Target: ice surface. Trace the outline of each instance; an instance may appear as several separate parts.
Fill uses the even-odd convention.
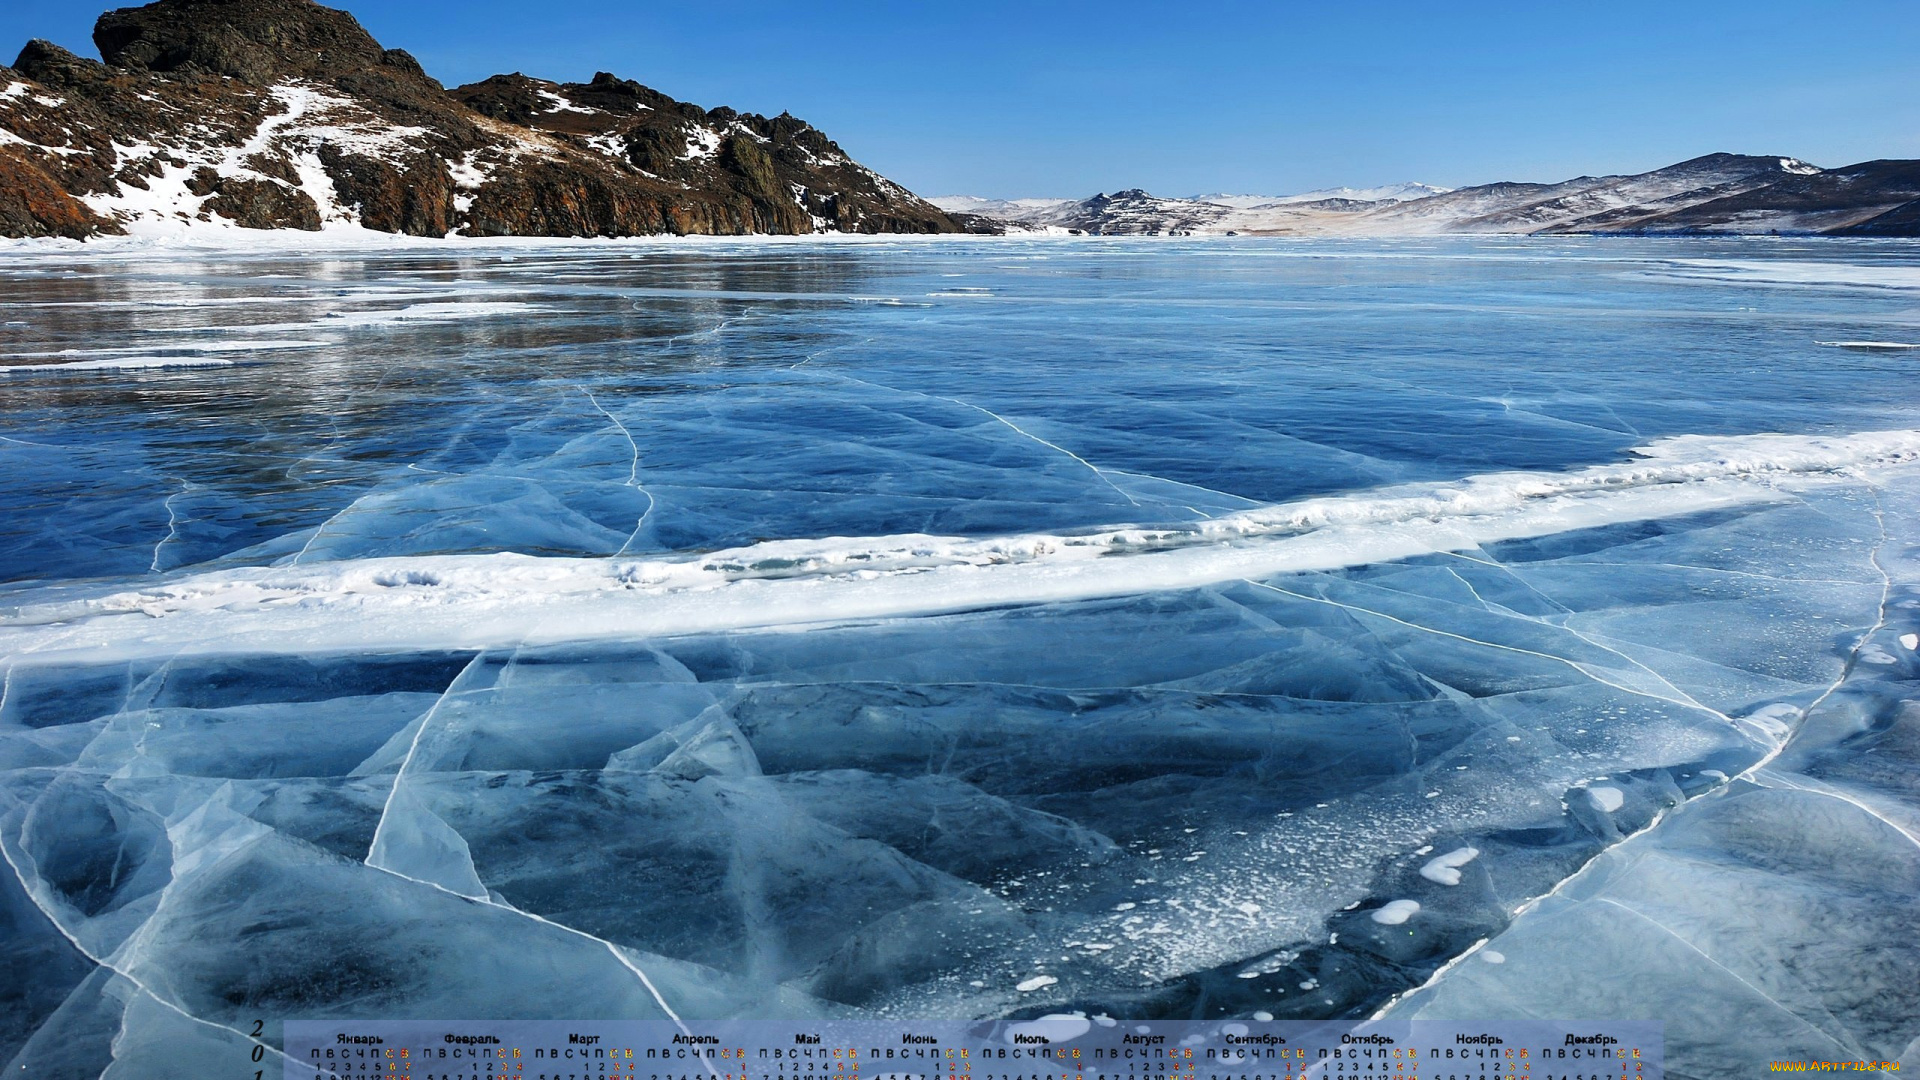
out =
[[[188,355],[245,360],[230,367],[7,380],[0,423],[0,1055],[16,1075],[141,1077],[238,1059],[255,1017],[366,1017],[863,1015],[1005,1017],[1044,1034],[1151,1017],[1642,1015],[1666,1020],[1671,1063],[1902,1056],[1911,1044],[1920,790],[1913,784],[1920,490],[1909,364],[1886,351],[1825,349],[1815,342],[1910,338],[1909,252],[1895,245],[1647,241],[1265,246],[1003,242],[552,246],[298,258],[240,254],[80,260],[48,248],[6,255],[5,355],[38,363]],[[1716,1034],[1735,1017],[1765,1016],[1764,1037],[1736,1043]],[[271,349],[261,327],[299,328],[303,347]]]
[[[1494,937],[1503,967],[1452,969],[1393,1006],[1396,1014],[1425,1016],[1560,1015],[1577,1006],[1611,1016],[1666,1020],[1668,1053],[1685,1062],[1839,1057],[1912,1063],[1916,1060],[1914,984],[1895,974],[1920,964],[1913,933],[1912,891],[1920,880],[1920,812],[1916,812],[1915,666],[1886,648],[1894,639],[1913,637],[1919,565],[1902,539],[1920,525],[1920,503],[1911,484],[1878,489],[1870,510],[1882,531],[1871,562],[1884,577],[1873,620],[1835,643],[1849,664],[1796,710],[1787,741],[1732,780],[1673,810],[1662,823],[1609,850]]]

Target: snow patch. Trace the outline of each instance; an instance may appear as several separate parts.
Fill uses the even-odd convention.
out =
[[[448,166],[449,175],[457,188],[470,191],[479,188],[489,179],[488,174],[479,168],[477,158],[481,151],[477,150],[468,150],[460,160]]]
[[[1920,288],[1920,266],[1895,263],[1872,264],[1835,262],[1716,259],[1685,259],[1673,261],[1666,270],[1656,276],[1779,286],[1843,287],[1908,290]]]
[[[63,98],[32,93],[31,84],[21,81],[15,81],[0,90],[0,100],[26,99],[49,108],[55,108],[64,104]]]
[[[332,343],[325,341],[303,340],[241,340],[180,343],[169,343],[163,350],[148,346],[96,349],[70,349],[54,351],[13,354],[12,359],[39,358],[63,356],[90,357],[106,357],[138,354],[191,356],[202,353],[261,351],[323,347]]]
[[[1371,917],[1374,922],[1384,925],[1402,925],[1420,911],[1421,905],[1416,901],[1408,899],[1400,899],[1392,901],[1371,913]]]
[[[578,106],[564,96],[541,88],[541,90],[536,91],[539,96],[550,103],[550,107],[545,111],[550,113],[559,112],[568,112],[591,115],[601,112],[596,109]]]
[[[1480,854],[1476,847],[1462,847],[1433,859],[1426,863],[1419,872],[1423,878],[1446,886],[1457,886],[1462,878],[1460,868],[1471,862]]]
[[[625,145],[620,137],[614,134],[597,134],[584,137],[584,142],[594,151],[622,161],[627,161]]]
[[[292,163],[298,184],[319,209],[323,227],[354,227],[357,216],[341,204],[335,186],[318,160],[319,147],[328,146],[367,156],[392,156],[426,134],[425,128],[392,125],[336,93],[304,83],[290,82],[272,87],[266,95],[279,105],[239,146],[222,147],[215,141],[182,140],[174,145],[112,143],[116,168],[132,166],[148,172],[158,165],[158,175],[145,177],[146,189],[123,183],[119,194],[101,193],[81,197],[93,212],[120,222],[136,235],[175,235],[187,229],[239,229],[223,219],[199,221],[209,196],[194,195],[186,184],[200,168],[212,168],[219,176],[284,185],[280,178],[262,174],[245,163],[256,154],[281,156]]]
[[[0,146],[15,145],[50,154],[65,156],[83,155],[91,152],[83,148],[58,147],[48,146],[30,141],[5,128],[0,128]]]
[[[687,145],[685,150],[678,158],[683,161],[702,160],[713,157],[717,152],[722,140],[721,134],[714,130],[699,126],[688,128],[686,135]]]

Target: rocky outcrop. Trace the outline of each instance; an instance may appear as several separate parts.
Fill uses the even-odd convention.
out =
[[[321,227],[320,213],[312,198],[303,191],[283,181],[247,179],[220,175],[214,169],[202,167],[186,184],[188,191],[207,197],[202,206],[207,211],[225,218],[242,227],[256,229],[291,228],[317,232]]]
[[[290,78],[333,79],[344,73],[382,65],[385,51],[349,14],[298,0],[249,0],[245,4],[222,0],[174,0],[164,3],[107,12],[97,22],[92,36],[107,66],[138,72],[165,73],[189,72],[228,77],[262,86]]]
[[[622,212],[665,223],[667,231],[709,233],[757,232],[796,233],[830,230],[849,232],[946,232],[957,227],[947,215],[852,160],[836,143],[804,121],[786,114],[771,118],[720,108],[709,110],[674,100],[637,83],[601,71],[586,83],[553,83],[516,73],[453,89],[453,96],[480,114],[570,146],[584,146],[615,156],[629,169],[663,188],[650,209],[623,205]],[[584,189],[596,187],[576,177],[561,186],[568,200],[555,205],[538,184],[520,205],[530,220],[575,212]]]
[[[1072,230],[1098,235],[1189,235],[1212,230],[1234,213],[1229,207],[1192,200],[1157,197],[1135,187],[1110,194],[1100,193],[1078,204],[1070,212],[1056,216],[1055,222]]]
[[[102,15],[93,34],[103,61],[86,59],[45,41],[29,42],[12,68],[0,68],[0,234],[87,236],[135,227],[217,221],[245,227],[314,230],[341,223],[406,234],[622,236],[668,233],[948,232],[959,227],[942,212],[853,161],[831,139],[799,119],[707,110],[605,72],[584,83],[555,83],[512,74],[447,91],[402,50],[384,48],[350,14],[303,0],[164,0]]]
[[[0,235],[20,237],[39,237],[56,236],[80,239],[97,233],[119,231],[116,224],[100,218],[34,163],[6,147],[0,147]]]

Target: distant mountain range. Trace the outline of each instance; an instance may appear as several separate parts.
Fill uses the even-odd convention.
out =
[[[1375,189],[1336,189],[1279,197],[1233,195],[1163,198],[1135,188],[1080,200],[1027,199],[998,202],[964,197],[938,197],[929,201],[954,215],[969,231],[990,233],[1053,232],[1116,235],[1397,236],[1447,234],[1796,234],[1920,236],[1920,160],[1877,160],[1828,171],[1793,158],[1712,154],[1646,173],[1573,179],[1556,184],[1499,183],[1449,190],[1411,183]]]
[[[0,236],[75,236],[224,224],[260,229],[318,230],[336,224],[413,235],[621,236],[671,233],[952,232],[950,217],[852,159],[827,136],[798,118],[702,109],[608,73],[564,85],[513,73],[448,91],[402,50],[382,48],[349,14],[302,0],[162,0],[102,15],[93,34],[104,64],[38,39],[27,44],[12,67],[0,67]]]
[[[1340,200],[1377,202],[1410,200],[1448,192],[1452,189],[1419,183],[1409,182],[1368,188],[1337,187],[1281,196],[1219,193],[1189,196],[1189,200],[1231,206],[1242,210],[1272,205]]]

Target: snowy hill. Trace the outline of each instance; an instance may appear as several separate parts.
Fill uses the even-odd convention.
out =
[[[1640,174],[1585,177],[1549,184],[1504,182],[1451,190],[1411,184],[1369,189],[1332,189],[1293,196],[1213,195],[1190,199],[1160,198],[1138,188],[1070,203],[1053,200],[1015,200],[1048,205],[1022,209],[1019,223],[1048,225],[1103,235],[1205,235],[1402,236],[1447,234],[1628,233],[1763,233],[1920,235],[1920,161],[1876,161],[1829,171],[1791,157],[1712,154]],[[995,216],[992,208],[967,212]]]
[[[1031,198],[1007,200],[987,199],[969,196],[935,196],[928,199],[931,204],[949,213],[981,215],[1012,221],[1036,220],[1056,210],[1077,204],[1080,200],[1061,198]]]
[[[1216,193],[1190,196],[1190,200],[1228,206],[1238,209],[1251,209],[1266,206],[1340,200],[1363,202],[1405,201],[1446,193],[1453,189],[1412,182],[1366,188],[1338,187],[1278,196]]]

